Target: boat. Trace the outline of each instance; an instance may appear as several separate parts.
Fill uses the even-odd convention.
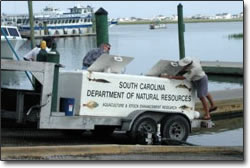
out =
[[[151,23],[149,26],[150,29],[166,29],[167,27],[167,25],[159,22],[154,22],[156,23]]]
[[[74,6],[73,8],[69,8],[71,12],[67,13],[62,13],[59,9],[47,6],[43,10],[43,12],[38,14],[34,14],[34,33],[35,37],[38,36],[61,36],[65,35],[65,36],[85,34],[88,33],[92,33],[92,22],[93,8],[90,6],[85,7],[81,6]],[[20,32],[23,37],[29,37],[30,35],[30,25],[29,16],[22,16],[21,18],[17,19],[17,24],[19,27]]]
[[[38,14],[34,14],[34,33],[35,37],[54,36],[62,37],[67,36],[73,36],[90,35],[95,34],[95,32],[93,28],[93,24],[94,12],[93,7],[89,6],[83,7],[85,6],[78,5],[68,9],[71,11],[68,13],[64,13],[58,9],[57,8],[49,7],[48,6],[44,8],[42,12]],[[29,17],[27,16],[23,16],[18,19],[17,20],[17,24],[19,28],[21,35],[28,38],[30,37],[30,24]],[[113,21],[109,23],[112,24],[117,24],[117,22]]]
[[[12,50],[13,49],[16,53],[20,47],[27,41],[27,39],[23,39],[20,34],[17,27],[15,26],[4,25],[3,26],[4,22],[1,22],[1,59],[16,60],[17,60],[17,58]],[[33,88],[29,81],[28,80],[24,72],[12,71],[1,71],[1,88],[16,89],[32,90]],[[13,48],[11,50],[10,44]],[[7,37],[8,41],[6,39]]]
[[[114,19],[110,19],[108,20],[109,28],[111,28],[119,23],[118,22],[118,21]]]
[[[16,26],[17,18],[16,16],[8,15],[8,16],[5,14],[1,14],[1,25]]]
[[[1,32],[2,30],[1,35],[1,59],[16,59],[14,55],[12,50],[3,34],[5,34],[8,40],[12,46],[15,51],[16,51],[28,40],[22,38],[20,32],[19,32],[17,27],[15,26],[9,26],[1,25]],[[0,23],[3,24],[5,23]]]

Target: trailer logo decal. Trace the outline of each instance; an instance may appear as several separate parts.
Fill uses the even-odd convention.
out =
[[[92,78],[94,79],[88,78],[89,81],[99,82],[104,83],[110,83],[110,82],[104,79],[98,79]]]
[[[186,89],[190,91],[193,90],[184,84],[180,84],[175,87],[177,88],[181,88]]]
[[[192,110],[194,108],[184,105],[183,105],[179,107],[180,109],[185,110]]]
[[[85,104],[82,105],[85,106],[91,109],[93,109],[99,106],[100,105],[96,102],[94,101],[90,101]]]

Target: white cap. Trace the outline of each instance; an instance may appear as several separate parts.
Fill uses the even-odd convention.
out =
[[[191,63],[192,63],[193,60],[191,59],[193,58],[187,57],[184,58],[178,61],[178,64],[181,66],[185,66]]]

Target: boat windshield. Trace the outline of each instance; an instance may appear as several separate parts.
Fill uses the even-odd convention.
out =
[[[3,28],[1,27],[2,30],[1,32],[2,35],[2,31],[3,31],[6,36],[9,36],[9,33],[8,33],[6,28]]]
[[[17,29],[13,28],[8,28],[8,29],[10,36],[20,37],[19,36],[19,32],[18,34]]]

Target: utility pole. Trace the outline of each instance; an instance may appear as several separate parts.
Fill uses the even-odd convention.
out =
[[[32,50],[35,46],[34,30],[33,13],[32,1],[28,0],[28,5],[29,13],[30,27],[30,34],[31,46]]]

